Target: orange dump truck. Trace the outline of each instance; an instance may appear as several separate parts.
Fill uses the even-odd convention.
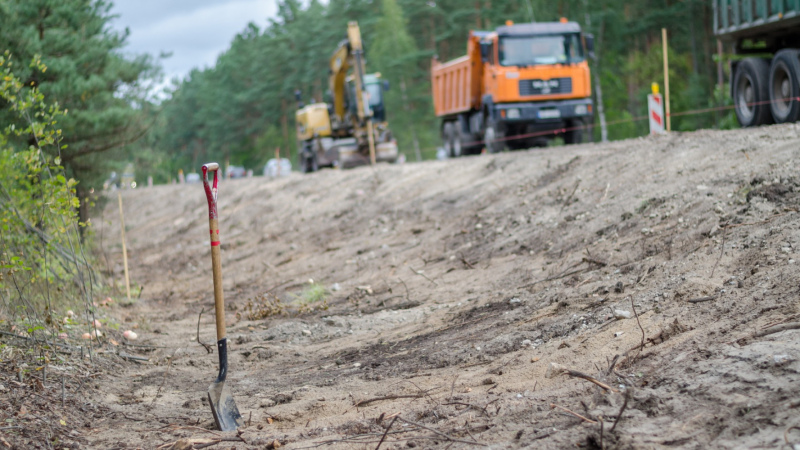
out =
[[[593,122],[593,104],[591,99],[590,72],[586,57],[593,49],[593,37],[582,33],[579,24],[562,19],[562,22],[513,24],[509,22],[493,31],[471,31],[467,45],[467,55],[442,64],[435,57],[431,67],[432,86],[435,114],[442,119],[441,132],[444,147],[450,157],[479,152],[484,148],[491,152],[499,152],[506,148],[521,149],[548,144],[547,140],[560,135],[567,144],[582,142],[583,128]]]

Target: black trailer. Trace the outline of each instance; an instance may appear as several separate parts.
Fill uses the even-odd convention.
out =
[[[766,124],[797,122],[800,118],[800,0],[713,0],[715,34],[731,53],[742,56],[731,61],[731,94],[734,101],[737,118],[742,126],[757,126]]]

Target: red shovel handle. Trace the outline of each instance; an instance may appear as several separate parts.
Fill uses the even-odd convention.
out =
[[[209,218],[213,219],[218,217],[217,212],[218,175],[219,171],[219,163],[208,163],[202,166],[204,189],[205,189],[209,210]],[[213,184],[209,184],[208,173],[213,171]]]

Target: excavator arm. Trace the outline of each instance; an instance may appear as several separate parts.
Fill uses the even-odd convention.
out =
[[[350,66],[349,62],[350,58],[349,42],[346,40],[341,42],[331,58],[330,63],[330,67],[329,88],[333,96],[333,110],[338,122],[342,122],[344,118],[346,110],[346,106],[345,102],[346,96],[346,75]]]
[[[340,43],[330,60],[330,68],[329,87],[333,95],[334,114],[338,123],[344,123],[347,111],[346,104],[346,90],[347,74],[350,68],[354,68],[353,80],[354,80],[356,106],[358,121],[363,123],[364,119],[369,119],[372,115],[366,96],[364,81],[365,70],[363,46],[359,27],[356,21],[352,21],[348,23],[347,39]]]

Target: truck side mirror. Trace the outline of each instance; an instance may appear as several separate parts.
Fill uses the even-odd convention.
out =
[[[480,50],[481,58],[483,62],[489,62],[491,57],[491,43],[487,42],[481,42],[480,45]]]
[[[383,80],[383,90],[385,91],[389,91],[390,89],[390,82],[387,80]]]
[[[595,59],[594,35],[590,34],[584,34],[584,38],[587,52],[589,57],[593,59]]]

